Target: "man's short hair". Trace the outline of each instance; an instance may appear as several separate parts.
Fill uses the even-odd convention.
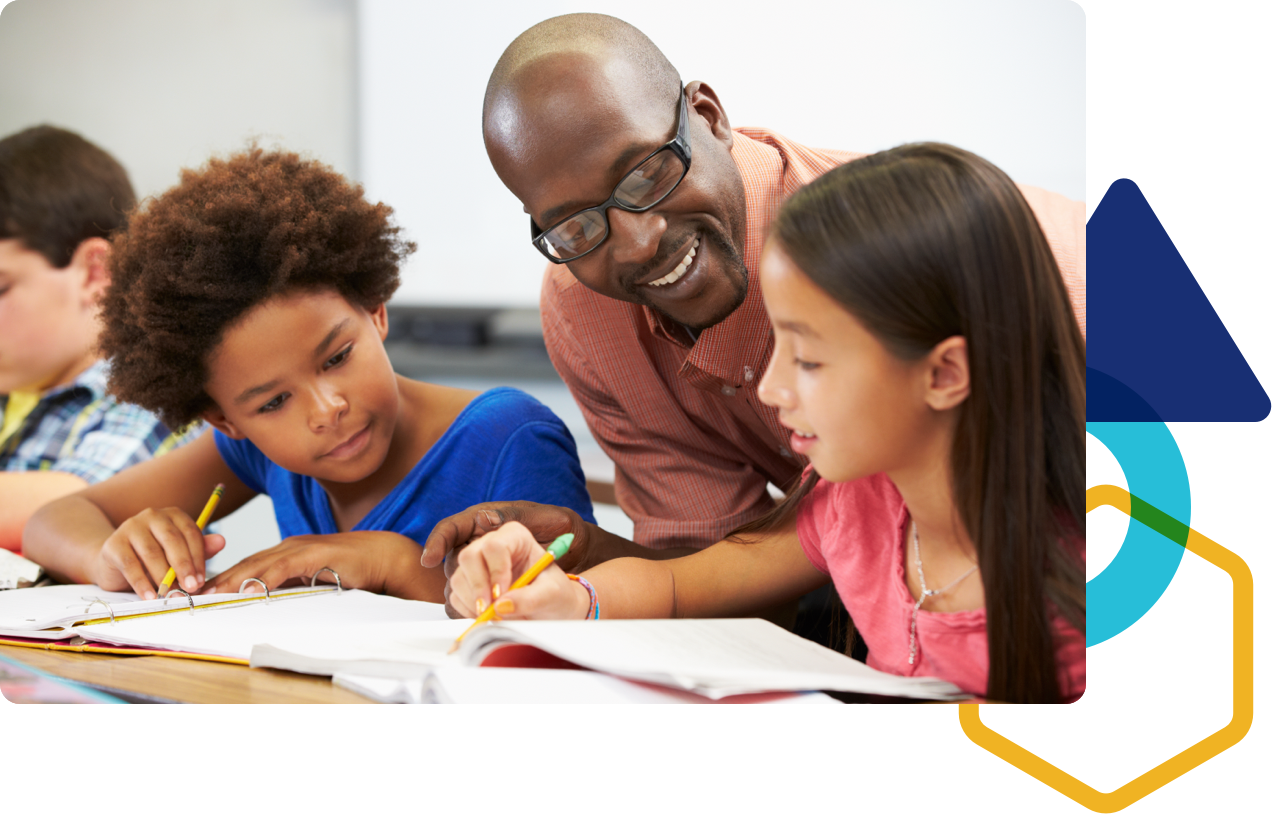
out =
[[[42,254],[54,268],[64,268],[69,264],[77,247],[90,237],[108,238],[126,226],[127,215],[136,203],[134,190],[123,167],[108,153],[73,132],[42,124],[0,139],[0,239],[19,239],[29,248]]]

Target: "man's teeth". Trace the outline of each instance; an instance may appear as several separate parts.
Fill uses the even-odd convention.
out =
[[[689,251],[679,264],[667,275],[662,278],[650,282],[649,285],[654,286],[661,286],[676,282],[679,279],[686,273],[696,254],[696,249],[699,244],[699,239],[695,238]]]
[[[807,433],[801,432],[797,430],[792,430],[796,435],[803,438],[814,438],[817,436],[813,433]]]

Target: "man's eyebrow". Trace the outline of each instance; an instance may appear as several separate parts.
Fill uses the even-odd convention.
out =
[[[241,404],[251,400],[258,396],[268,393],[280,385],[280,379],[274,379],[269,382],[256,386],[244,391],[234,399],[234,404]]]
[[[821,335],[804,322],[796,321],[778,321],[775,326],[780,329],[789,331],[799,335],[817,339],[822,339]]]
[[[628,169],[628,165],[638,157],[644,157],[655,149],[643,144],[634,144],[625,149],[612,163],[609,169],[609,175],[615,175]],[[546,228],[553,225],[562,217],[596,205],[600,202],[589,204],[576,201],[571,201],[548,210],[542,214],[541,228]]]
[[[322,356],[327,350],[330,345],[336,338],[351,322],[351,318],[346,318],[332,328],[329,332],[316,348],[313,355],[316,357]]]

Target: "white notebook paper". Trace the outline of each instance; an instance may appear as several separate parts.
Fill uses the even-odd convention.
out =
[[[449,624],[443,605],[401,599],[357,590],[329,591],[303,600],[262,602],[250,606],[199,610],[76,629],[85,640],[125,646],[148,647],[248,661],[255,645],[292,636],[312,636],[356,639],[387,624],[408,623],[412,625]]]
[[[725,703],[695,693],[666,687],[633,682],[605,674],[583,670],[541,669],[509,669],[444,666],[435,668],[423,679],[391,679],[339,673],[333,676],[333,683],[383,703],[478,704],[629,704],[633,703],[684,704]],[[741,703],[788,704],[835,704],[840,703],[820,691],[747,696],[736,700]]]
[[[467,623],[439,623],[430,625],[392,624],[370,629],[345,629],[318,636],[311,632],[272,639],[252,649],[251,665],[330,675],[341,672],[379,678],[421,679],[438,666],[478,666],[506,644],[527,644],[579,666],[616,676],[691,691],[712,699],[761,692],[826,690],[938,700],[966,697],[957,686],[930,677],[894,677],[758,619],[716,619],[712,620],[626,620],[547,622],[502,622],[484,626],[468,634],[457,654],[446,656],[450,643]]]
[[[278,603],[336,592],[335,586],[321,584],[316,587],[299,587],[272,591],[270,598],[260,593],[244,594],[222,593],[189,597],[174,593],[167,599],[143,600],[133,593],[105,591],[93,585],[61,585],[24,589],[0,593],[0,636],[57,641],[71,639],[99,624],[117,624],[188,612],[191,606],[198,613],[233,608],[238,609],[257,604]]]

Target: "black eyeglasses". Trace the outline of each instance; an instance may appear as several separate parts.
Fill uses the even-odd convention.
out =
[[[661,202],[677,187],[689,170],[691,159],[691,148],[688,136],[687,97],[681,86],[675,137],[652,153],[620,180],[610,197],[603,203],[568,216],[545,230],[540,230],[531,217],[532,242],[551,262],[561,264],[580,258],[597,248],[610,234],[606,210],[615,206],[630,212],[644,212]]]

